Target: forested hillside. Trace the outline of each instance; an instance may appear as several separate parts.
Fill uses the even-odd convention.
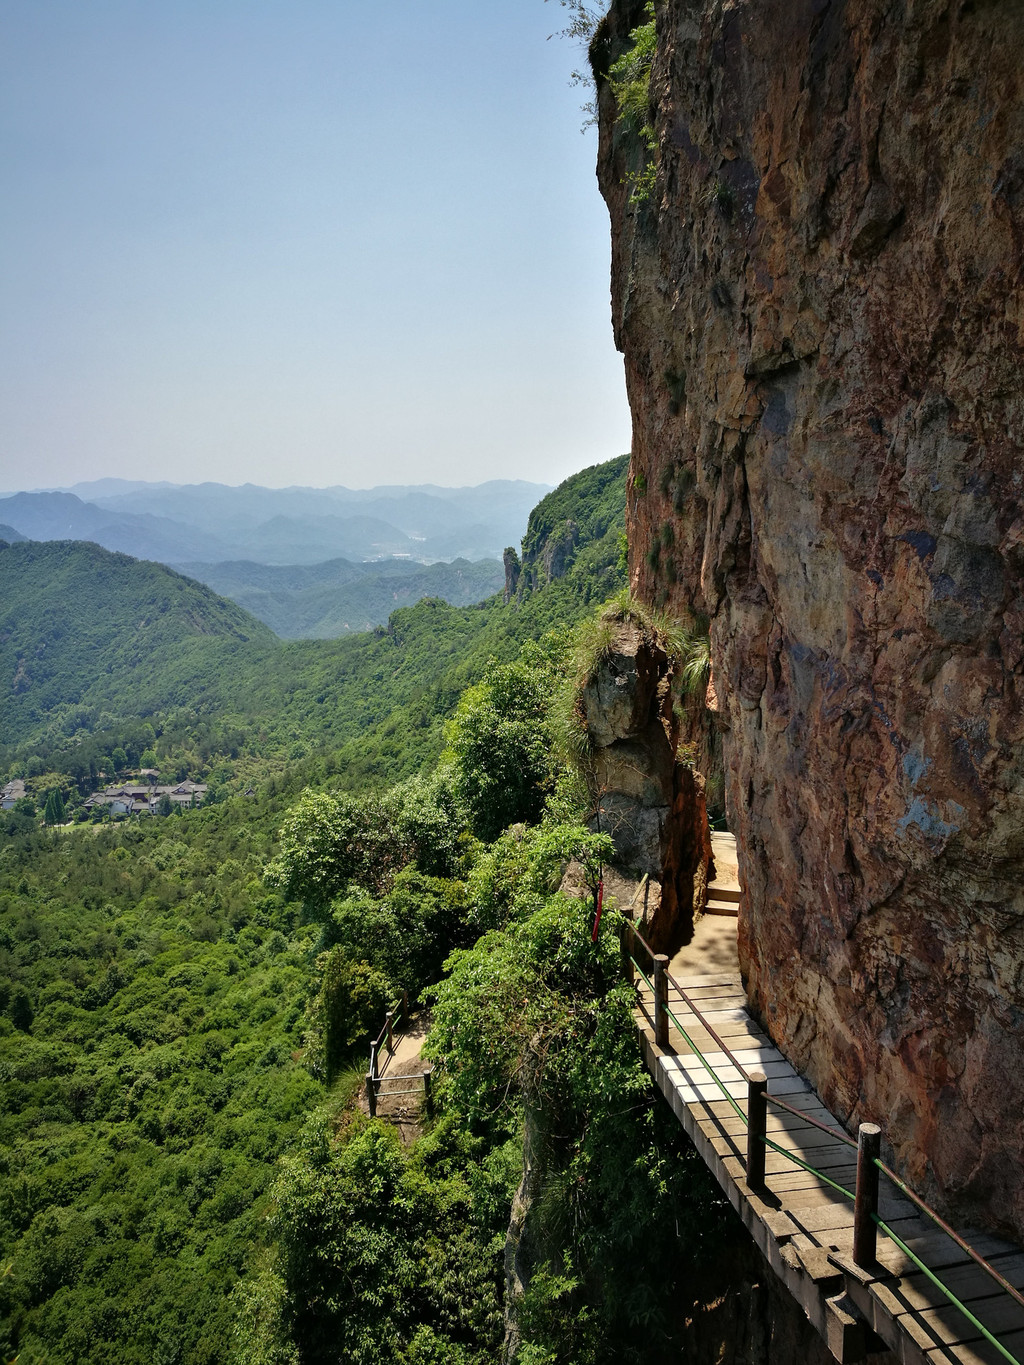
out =
[[[429,600],[395,613],[385,629],[344,641],[286,644],[193,581],[88,545],[21,545],[3,551],[8,700],[32,697],[32,706],[5,708],[8,778],[36,745],[28,798],[0,826],[0,1350],[22,1363],[73,1362],[494,1361],[505,1326],[503,1251],[530,1101],[516,1080],[543,1040],[541,1091],[562,1096],[542,1120],[550,1129],[551,1195],[539,1220],[541,1267],[515,1321],[546,1359],[628,1359],[636,1313],[650,1313],[649,1287],[685,1276],[696,1252],[722,1235],[713,1198],[672,1124],[663,1123],[635,1054],[627,997],[616,985],[614,917],[592,950],[588,906],[551,893],[570,854],[592,868],[607,843],[580,825],[584,792],[566,755],[564,697],[574,675],[572,628],[621,585],[620,512],[590,506],[609,492],[602,466],[575,478],[572,505],[531,526],[538,551],[568,518],[583,530],[562,576],[470,609]],[[410,1150],[351,1107],[368,1030],[398,987],[437,1003],[438,1120]],[[143,755],[209,776],[212,804],[173,815],[45,829],[30,809],[90,751],[107,759],[118,737]],[[676,1216],[651,1219],[657,1190],[689,1197],[686,1246],[678,1242]]]
[[[118,747],[136,764],[146,752],[168,771],[244,773],[246,780],[259,765],[302,762],[317,754],[341,750],[353,784],[416,772],[440,752],[442,721],[463,688],[479,676],[489,657],[508,658],[523,641],[572,624],[622,582],[621,532],[625,494],[621,479],[617,514],[594,540],[582,536],[571,572],[509,613],[498,599],[460,609],[434,598],[394,612],[386,628],[338,640],[281,642],[239,608],[159,565],[140,563],[86,544],[31,544],[0,549],[0,576],[6,597],[0,611],[0,688],[5,698],[0,717],[0,764],[17,776],[29,769],[86,784]],[[576,517],[582,526],[590,520],[594,479],[577,474]]]

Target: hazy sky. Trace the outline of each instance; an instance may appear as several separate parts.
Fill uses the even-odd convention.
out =
[[[621,361],[613,349],[608,302],[608,222],[594,179],[595,132],[580,136],[582,94],[567,83],[582,54],[566,41],[547,39],[566,19],[555,0],[395,0],[385,5],[342,0],[0,0],[0,489],[51,486],[104,476],[193,481],[370,485],[382,482],[470,483],[510,476],[550,482],[629,448]]]

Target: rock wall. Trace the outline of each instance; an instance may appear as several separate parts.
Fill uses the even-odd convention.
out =
[[[605,74],[645,16],[642,2],[615,0],[593,44],[601,118],[599,175],[613,227],[613,316],[635,422],[628,515],[633,590],[656,605],[710,616],[715,690],[726,717],[727,802],[742,861],[741,954],[752,1002],[779,1043],[843,1117],[878,1121],[914,1185],[949,1209],[1024,1236],[1024,716],[1021,701],[1024,659],[1024,105],[1024,2],[1007,0],[656,0],[658,47],[650,86],[657,180],[647,202],[630,203],[630,177],[649,153],[619,118]]]
[[[581,706],[590,746],[589,778],[597,812],[590,824],[613,837],[617,867],[629,878],[649,877],[652,888],[645,938],[656,952],[672,951],[692,936],[693,916],[706,906],[711,850],[702,776],[676,759],[677,724],[673,709],[672,672],[666,652],[637,625],[624,620],[613,625],[613,637],[582,693]]]

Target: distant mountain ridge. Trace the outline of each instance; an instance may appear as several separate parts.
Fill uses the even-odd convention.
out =
[[[185,563],[174,567],[245,608],[284,639],[327,638],[368,630],[385,623],[393,610],[414,604],[424,597],[436,597],[456,607],[473,605],[501,591],[504,568],[496,559],[472,562],[463,559],[426,565],[407,559],[394,559],[356,564],[341,558],[310,565],[273,566],[241,561],[206,564]]]
[[[619,539],[625,490],[622,461],[576,475],[534,521],[529,545],[569,522],[578,528],[568,569],[518,597],[510,611],[491,590],[479,591],[472,575],[498,566],[385,561],[379,564],[333,563],[279,567],[249,563],[192,565],[235,593],[296,594],[282,609],[297,615],[327,586],[338,601],[348,588],[367,584],[392,601],[387,627],[336,638],[282,640],[241,607],[165,565],[138,561],[89,543],[33,542],[0,547],[0,764],[29,756],[79,775],[120,743],[143,751],[156,734],[171,752],[188,752],[191,768],[218,754],[289,754],[294,760],[323,743],[356,746],[347,751],[353,782],[409,774],[440,752],[442,719],[467,683],[477,680],[489,657],[510,658],[522,640],[564,628],[622,585]],[[470,606],[444,602],[431,574],[460,574]],[[418,601],[404,607],[394,596],[408,592]],[[527,566],[535,555],[525,544]]]
[[[423,563],[460,558],[471,560],[500,558],[504,545],[520,540],[532,508],[549,487],[518,480],[495,480],[476,486],[448,489],[433,485],[385,486],[364,490],[297,487],[276,490],[250,484],[234,487],[213,483],[193,485],[102,480],[66,489],[22,492],[0,498],[0,521],[33,540],[89,539],[109,549],[167,563],[245,560],[268,564],[310,564],[334,558],[357,560],[406,555]]]

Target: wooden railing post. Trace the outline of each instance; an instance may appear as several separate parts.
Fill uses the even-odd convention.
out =
[[[622,974],[626,982],[632,986],[635,982],[635,974],[633,964],[633,925],[631,917],[625,917],[622,924],[620,936],[620,949]]]
[[[853,1260],[860,1268],[869,1269],[876,1264],[877,1225],[875,1221],[878,1211],[879,1170],[876,1164],[880,1154],[881,1128],[872,1122],[859,1125],[858,1136],[857,1179],[855,1197]]]
[[[373,1069],[371,1065],[371,1070],[366,1073],[366,1090],[369,1114],[371,1118],[376,1117],[377,1099],[375,1078],[373,1074]]]
[[[670,960],[665,954],[656,954],[653,958],[653,968],[655,1032],[655,1041],[658,1046],[667,1048],[669,1041],[668,990],[668,968]]]
[[[394,1049],[393,1034],[393,1029],[394,1011],[390,1009],[386,1011],[385,1026],[386,1024],[386,1042],[388,1053],[392,1053]]]
[[[427,1119],[432,1119],[434,1115],[434,1108],[432,1090],[432,1069],[424,1072],[424,1106]]]
[[[762,1191],[765,1187],[767,1097],[767,1077],[763,1071],[750,1071],[748,1075],[746,1177],[747,1186],[756,1191]]]

